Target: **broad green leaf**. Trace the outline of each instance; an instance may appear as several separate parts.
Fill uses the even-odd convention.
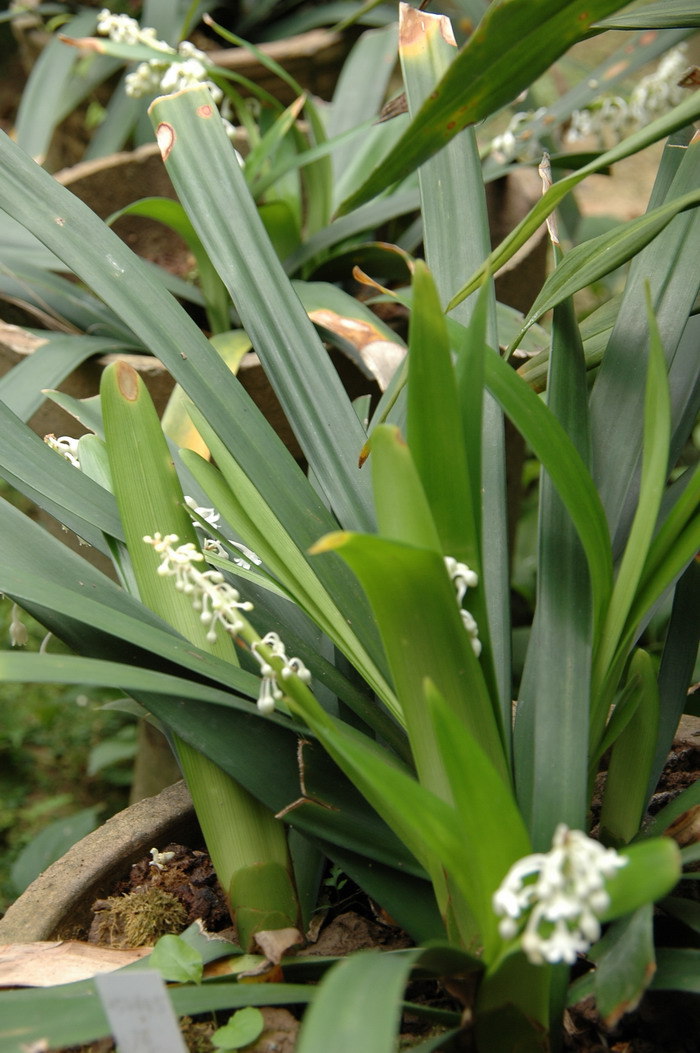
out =
[[[603,916],[605,922],[629,914],[648,903],[658,900],[672,889],[680,878],[680,851],[676,842],[667,837],[658,837],[638,842],[623,849],[620,854],[629,861],[606,881],[606,890],[610,898],[610,903]]]
[[[398,430],[387,425],[381,425],[373,430],[370,444],[373,488],[379,530],[384,537],[440,552],[442,547],[433,516],[433,511],[417,471],[412,454]]]
[[[684,991],[700,994],[700,950],[695,948],[660,948],[657,952],[657,970],[651,983],[652,990],[669,990]]]
[[[84,78],[76,77],[76,65],[77,55],[54,35],[38,56],[26,88],[22,93],[16,120],[16,136],[20,147],[43,164],[55,127],[73,108],[78,99],[66,109],[65,98],[73,80],[73,88]],[[96,17],[94,12],[84,10],[64,24],[63,28],[77,34],[88,33],[94,29]],[[108,68],[102,68],[98,83],[112,72],[116,66],[110,64]],[[93,85],[84,81],[86,94]]]
[[[159,939],[149,957],[149,965],[160,972],[164,979],[181,983],[200,983],[203,975],[203,965],[202,956],[185,942],[181,937],[171,934],[166,934]]]
[[[547,280],[527,315],[523,325],[523,332],[544,314],[568,297],[592,284],[635,256],[659,234],[677,214],[700,204],[700,190],[696,190],[656,208],[639,218],[617,226],[611,231],[575,247],[567,253]],[[511,351],[517,345],[517,341],[511,347]]]
[[[473,907],[480,924],[481,936],[488,953],[498,943],[496,914],[491,909],[492,897],[510,867],[520,858],[529,854],[532,846],[512,790],[475,740],[429,683],[424,683],[425,699],[457,815],[460,830],[470,854],[472,878],[475,888]]]
[[[445,785],[425,706],[422,684],[426,678],[432,682],[479,744],[499,772],[505,777],[505,762],[497,721],[481,670],[459,613],[453,586],[439,553],[378,537],[339,533],[326,536],[314,548],[313,552],[336,551],[349,565],[363,586],[377,622],[389,663],[398,699],[401,705],[420,777],[433,787]]]
[[[619,0],[595,0],[584,5],[578,0],[506,0],[489,9],[462,51],[458,54],[447,72],[412,122],[404,136],[378,170],[370,174],[363,186],[341,205],[341,213],[350,212],[411,172],[449,142],[458,132],[495,112],[526,88],[574,43],[585,35],[592,22],[623,6]],[[422,14],[415,10],[413,26],[415,35],[420,37]],[[410,39],[406,23],[404,51],[408,54]]]
[[[657,739],[659,719],[659,697],[654,666],[648,654],[640,649],[634,656],[630,668],[630,677],[637,679],[638,702],[631,718],[614,743],[606,777],[600,821],[600,837],[606,843],[616,845],[628,843],[637,833],[646,808],[649,774]]]
[[[367,482],[355,466],[365,436],[326,352],[291,287],[265,233],[222,124],[205,88],[195,88],[156,100],[150,111],[169,173],[194,226],[233,299],[246,330],[327,498],[343,524],[367,529],[372,523]]]
[[[608,1028],[614,1028],[624,1014],[635,1009],[654,976],[656,966],[655,962],[653,930],[653,909],[650,903],[617,921],[610,926],[599,943],[592,948],[589,955],[596,964],[593,976],[593,987],[597,1009]]]
[[[49,823],[25,845],[13,863],[10,872],[11,883],[17,893],[23,892],[37,876],[50,865],[60,858],[77,842],[98,827],[101,805],[89,807]]]
[[[331,1049],[336,1053],[386,1053],[394,1047],[401,1017],[403,993],[412,967],[422,952],[417,949],[401,957],[369,951],[354,954],[337,964],[327,973],[303,1022],[297,1046],[298,1053],[324,1053]]]
[[[224,1027],[218,1027],[211,1037],[211,1041],[218,1049],[238,1049],[251,1044],[257,1040],[263,1032],[265,1025],[264,1018],[259,1010],[253,1007],[247,1007],[236,1011]]]
[[[582,543],[548,473],[541,476],[538,536],[538,565],[536,610],[520,689],[515,734],[515,765],[518,800],[527,821],[536,851],[548,848],[557,825],[563,821],[572,829],[584,829],[587,805],[587,755],[592,647],[591,586]],[[560,421],[584,463],[589,463],[589,445],[586,372],[582,344],[571,301],[566,300],[554,312],[547,392],[548,411]],[[557,765],[550,762],[555,754],[559,759]]]
[[[425,492],[440,539],[443,554],[465,562],[480,573],[479,510],[474,508],[464,445],[456,378],[451,359],[448,335],[435,283],[424,264],[417,260],[413,277],[413,307],[410,326],[407,398],[407,442]]]

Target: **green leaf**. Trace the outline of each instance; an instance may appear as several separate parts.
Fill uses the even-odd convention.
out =
[[[633,261],[616,321],[590,399],[593,476],[607,514],[616,560],[624,547],[637,506],[640,466],[643,448],[644,411],[647,372],[646,349],[649,339],[649,320],[646,288],[651,287],[652,304],[667,365],[671,398],[671,436],[669,467],[675,463],[687,440],[695,419],[700,366],[690,313],[700,285],[700,276],[693,264],[693,248],[700,233],[700,212],[693,210],[676,217],[659,238]],[[700,184],[700,141],[679,149],[682,144],[669,144],[667,151],[683,157],[669,186],[660,174],[657,198],[674,199],[696,189]]]
[[[700,995],[700,950],[693,948],[660,948],[657,952],[657,970],[651,984],[651,990],[669,990],[686,991]]]
[[[647,291],[647,311],[649,330],[649,351],[644,411],[643,457],[638,503],[599,639],[593,674],[592,734],[594,743],[607,716],[610,689],[616,688],[615,678],[620,672],[616,658],[649,552],[665,486],[669,464],[669,449],[671,422],[670,393],[663,348],[651,305],[651,294]],[[624,650],[618,660],[624,660]]]
[[[592,28],[608,30],[613,29],[664,29],[681,27],[688,28],[700,28],[700,13],[697,6],[697,0],[661,0],[661,2],[648,2],[641,3],[620,15],[614,15],[595,23]]]
[[[159,971],[165,980],[181,983],[201,983],[203,972],[203,964],[201,954],[190,946],[178,935],[168,934],[161,937],[157,942],[149,958],[149,966]]]
[[[94,355],[101,355],[134,350],[129,345],[125,346],[123,342],[108,338],[92,337],[83,334],[77,335],[51,334],[48,339],[10,370],[0,381],[0,398],[22,421],[28,421],[46,399],[45,389],[57,386],[86,360]]]
[[[700,204],[700,190],[695,190],[666,203],[638,218],[617,226],[611,231],[587,241],[568,252],[545,283],[527,315],[520,335],[544,314],[568,297],[600,280],[604,276],[640,253],[642,249],[661,233],[677,214]],[[520,338],[511,345],[510,351],[514,350]]]
[[[0,476],[90,544],[102,551],[107,550],[103,534],[122,539],[123,534],[113,497],[49,447],[0,401]]]
[[[70,847],[98,827],[101,805],[80,810],[71,815],[53,821],[43,828],[22,850],[12,865],[10,876],[12,884],[18,893],[23,892],[40,873],[66,853]]]
[[[386,425],[379,425],[373,430],[370,442],[373,487],[379,528],[383,536],[396,540],[441,552],[442,548],[430,504],[417,471],[411,451],[396,428]]]
[[[607,607],[612,581],[612,559],[607,525],[599,497],[585,464],[563,428],[526,383],[497,354],[484,354],[486,385],[529,444],[547,472],[575,527],[586,555],[591,582],[594,621],[600,624]]]
[[[401,1016],[402,995],[412,966],[422,952],[415,950],[400,957],[374,952],[359,952],[336,964],[326,975],[304,1020],[297,1045],[298,1053],[326,1053],[331,1049],[336,1053],[386,1053],[394,1047]]]
[[[214,334],[226,331],[230,324],[230,300],[224,285],[212,264],[182,206],[179,202],[164,197],[147,197],[134,202],[111,215],[107,221],[111,226],[123,215],[132,215],[143,216],[157,221],[167,226],[178,234],[183,239],[195,260],[198,279],[206,304],[209,327]]]
[[[584,829],[587,804],[587,753],[592,645],[591,588],[583,548],[567,510],[546,471],[540,479],[537,592],[536,611],[520,688],[514,741],[516,781],[520,806],[527,820],[536,851],[548,849],[557,824],[564,821],[571,829]],[[555,309],[547,386],[547,408],[562,424],[584,463],[588,463],[589,451],[586,372],[582,345],[571,301],[566,301]],[[556,754],[559,763],[550,763]]]
[[[89,1043],[110,1036],[110,1027],[96,991],[94,979],[54,987],[1,992],[2,1020],[0,1027],[0,1039],[9,1053],[15,1053],[23,1042],[30,1044],[48,1040],[55,1048]],[[316,989],[310,984],[261,984],[215,983],[196,986],[188,984],[167,988],[176,1015],[195,1015],[220,1010],[228,1010],[249,1005],[304,1005],[312,1000]]]
[[[505,759],[496,717],[479,662],[474,653],[457,606],[454,590],[439,553],[374,536],[335,534],[322,539],[313,552],[336,550],[356,574],[367,595],[381,634],[399,701],[404,714],[413,752],[421,778],[442,780],[439,761],[435,755],[423,694],[423,681],[430,680],[470,731],[499,772],[505,776]]]
[[[298,528],[292,519],[281,521],[262,498],[255,481],[250,480],[210,429],[204,417],[193,411],[194,421],[213,453],[220,471],[194,454],[183,450],[182,458],[221,514],[249,543],[294,600],[343,651],[382,699],[393,714],[400,718],[400,713],[392,691],[374,657],[376,648],[368,649],[375,641],[358,636],[366,619],[366,604],[356,602],[352,580],[343,567],[328,561],[311,566],[305,550],[316,538],[316,533],[327,521],[327,514],[321,505],[321,516],[298,522]],[[335,596],[342,598],[342,609],[337,606]]]
[[[599,942],[589,951],[589,957],[597,964],[593,976],[593,989],[598,1010],[608,1028],[614,1028],[624,1014],[635,1009],[653,978],[656,968],[654,950],[653,925],[653,906],[649,903],[612,924]]]
[[[662,898],[675,886],[681,874],[680,851],[676,842],[667,837],[655,837],[625,847],[619,854],[629,861],[606,881],[606,890],[610,898],[610,903],[603,916],[603,920],[608,921],[628,914],[647,904]]]
[[[443,554],[467,563],[480,574],[478,510],[474,508],[464,445],[456,378],[451,359],[448,335],[435,283],[422,261],[416,261],[413,278],[413,307],[410,326],[407,408],[407,439],[440,539]]]
[[[297,437],[332,507],[343,524],[368,529],[373,522],[369,506],[369,481],[356,469],[357,457],[366,437],[324,348],[287,279],[264,230],[223,127],[206,88],[196,88],[156,100],[150,112],[166,158],[166,166],[190,219],[233,299],[248,334]]]
[[[655,669],[650,656],[644,651],[640,650],[635,653],[630,666],[630,678],[637,680],[638,702],[631,718],[614,743],[606,778],[600,822],[600,836],[604,843],[616,845],[628,843],[638,831],[646,807],[650,770],[657,739],[659,719],[659,696]]]
[[[463,49],[423,106],[394,150],[351,197],[341,204],[340,213],[348,213],[410,173],[469,125],[483,119],[512,100],[527,87],[573,44],[586,34],[592,22],[624,5],[618,0],[595,0],[584,5],[578,0],[506,0],[489,9]],[[422,14],[415,10],[412,33],[420,37]],[[409,30],[406,23],[404,53],[409,54]]]
[[[693,669],[700,639],[700,605],[696,602],[700,591],[700,563],[693,560],[676,586],[671,616],[667,631],[658,678],[660,701],[659,726],[654,757],[647,790],[649,797],[653,791],[664,767],[682,714],[687,703],[688,684],[692,682]]]
[[[237,1049],[255,1042],[260,1036],[264,1029],[264,1019],[261,1012],[253,1007],[247,1007],[234,1013],[225,1026],[216,1029],[211,1038],[212,1044],[220,1049]]]
[[[532,846],[512,790],[469,732],[463,726],[431,684],[425,683],[426,705],[430,714],[439,751],[458,817],[457,821],[471,859],[470,877],[475,889],[472,905],[477,918],[485,948],[489,951],[499,942],[496,931],[496,917],[491,908],[493,895],[511,866],[518,860],[531,852]]]

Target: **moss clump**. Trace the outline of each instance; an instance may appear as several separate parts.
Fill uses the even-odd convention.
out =
[[[95,904],[97,909],[91,932],[91,938],[95,942],[119,948],[146,946],[152,945],[163,935],[172,933],[179,934],[187,926],[187,910],[174,895],[155,886],[137,889],[127,895],[110,897]]]

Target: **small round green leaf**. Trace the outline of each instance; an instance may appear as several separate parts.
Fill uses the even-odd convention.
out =
[[[212,1043],[218,1048],[226,1050],[242,1048],[257,1040],[264,1028],[264,1019],[259,1009],[251,1007],[246,1007],[234,1013],[225,1026],[216,1030],[211,1037]]]
[[[186,943],[181,937],[172,934],[168,934],[161,937],[156,944],[153,951],[148,960],[150,966],[158,970],[166,980],[175,982],[186,983],[190,982],[200,984],[203,972],[203,963],[201,954]]]

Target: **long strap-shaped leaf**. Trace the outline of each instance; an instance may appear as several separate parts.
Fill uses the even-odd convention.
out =
[[[341,205],[340,213],[350,212],[411,172],[439,150],[464,128],[482,119],[509,102],[528,86],[574,43],[586,34],[592,22],[624,6],[622,0],[568,0],[505,0],[491,6],[467,44],[421,109],[394,150],[369,177],[360,189]]]
[[[248,334],[309,461],[340,521],[366,530],[372,523],[366,477],[357,468],[357,456],[366,436],[322,344],[288,280],[265,231],[229,141],[206,88],[197,88],[156,100],[150,110],[166,166],[191,221],[230,292]]]

